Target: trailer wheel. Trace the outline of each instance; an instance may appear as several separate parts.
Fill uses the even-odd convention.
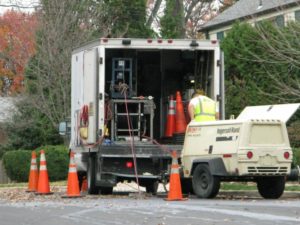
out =
[[[96,159],[95,155],[90,155],[88,160],[87,173],[88,189],[88,193],[91,194],[98,194],[99,192],[99,190],[97,186],[96,185],[96,170],[95,172],[96,166]]]
[[[217,177],[212,175],[210,171],[209,166],[205,164],[199,164],[195,169],[193,174],[192,183],[194,193],[200,198],[213,198],[218,194],[220,186],[220,179]]]
[[[270,199],[276,199],[280,198],[284,191],[285,187],[285,177],[281,176],[277,177],[267,177],[261,178],[257,180],[257,187],[260,194],[263,198]]]

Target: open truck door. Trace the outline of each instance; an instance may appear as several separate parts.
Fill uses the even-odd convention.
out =
[[[300,105],[299,103],[295,103],[293,104],[286,104],[272,105],[254,106],[250,106],[245,108],[240,114],[237,118],[237,120],[249,120],[253,119],[280,120],[286,123],[295,112],[296,112]]]
[[[96,98],[98,91],[98,75],[97,77],[98,71],[98,48],[94,48],[85,51],[83,57],[84,64],[83,71],[83,103],[82,107],[87,107],[87,114],[88,119],[87,126],[87,131],[86,142],[90,144],[96,142],[96,138],[97,124],[97,115],[98,103]]]

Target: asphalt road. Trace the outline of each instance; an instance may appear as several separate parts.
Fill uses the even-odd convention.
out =
[[[131,195],[95,196],[89,196],[79,199],[43,198],[15,201],[0,200],[0,225],[49,225],[56,224],[62,225],[107,224],[138,225],[142,224],[161,225],[207,225],[205,224],[213,225],[224,224],[239,225],[243,224],[268,225],[285,224],[283,225],[300,224],[300,199],[284,198],[277,200],[267,200],[260,198],[245,197],[234,198],[224,195],[216,199],[210,200],[203,200],[192,197],[186,201],[169,202],[159,197],[140,196],[136,194]]]

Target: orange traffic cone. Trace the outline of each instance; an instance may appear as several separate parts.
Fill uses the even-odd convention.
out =
[[[180,93],[178,90],[176,93],[176,118],[175,133],[185,133],[186,127],[187,125],[185,116],[184,109]]]
[[[73,198],[76,197],[82,197],[80,193],[78,177],[77,172],[76,166],[74,158],[74,152],[71,151],[70,155],[70,159],[68,176],[67,193],[66,195],[62,196],[63,197]]]
[[[39,174],[38,185],[36,194],[45,195],[49,194],[53,194],[50,190],[48,174],[47,170],[46,159],[44,150],[41,150],[40,153],[40,163]]]
[[[28,190],[27,188],[26,192],[33,192],[37,191],[38,181],[38,171],[37,166],[36,155],[35,151],[32,151],[31,158],[30,174],[29,175]]]
[[[165,200],[170,201],[180,201],[187,200],[187,198],[183,198],[182,193],[180,177],[179,171],[179,167],[177,157],[177,155],[175,151],[173,151],[172,154],[172,161],[170,179],[170,184],[168,196]]]
[[[165,133],[165,137],[172,137],[174,132],[175,132],[175,103],[173,95],[171,95],[170,98],[169,102],[168,115],[167,120]]]
[[[87,179],[88,178],[84,177],[82,182],[81,189],[81,193],[83,194],[87,193],[88,187]]]

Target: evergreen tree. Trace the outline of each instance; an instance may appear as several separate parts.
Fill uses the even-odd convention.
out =
[[[183,1],[181,0],[166,0],[166,7],[164,12],[164,16],[161,19],[161,34],[162,38],[184,38],[185,34],[184,30],[184,24],[183,5]]]
[[[104,5],[103,5],[105,13],[104,21],[110,21],[110,23],[107,23],[110,28],[109,37],[122,37],[139,38],[143,38],[152,37],[154,34],[150,28],[146,26],[146,0],[137,0],[133,1],[129,0],[106,0]]]

